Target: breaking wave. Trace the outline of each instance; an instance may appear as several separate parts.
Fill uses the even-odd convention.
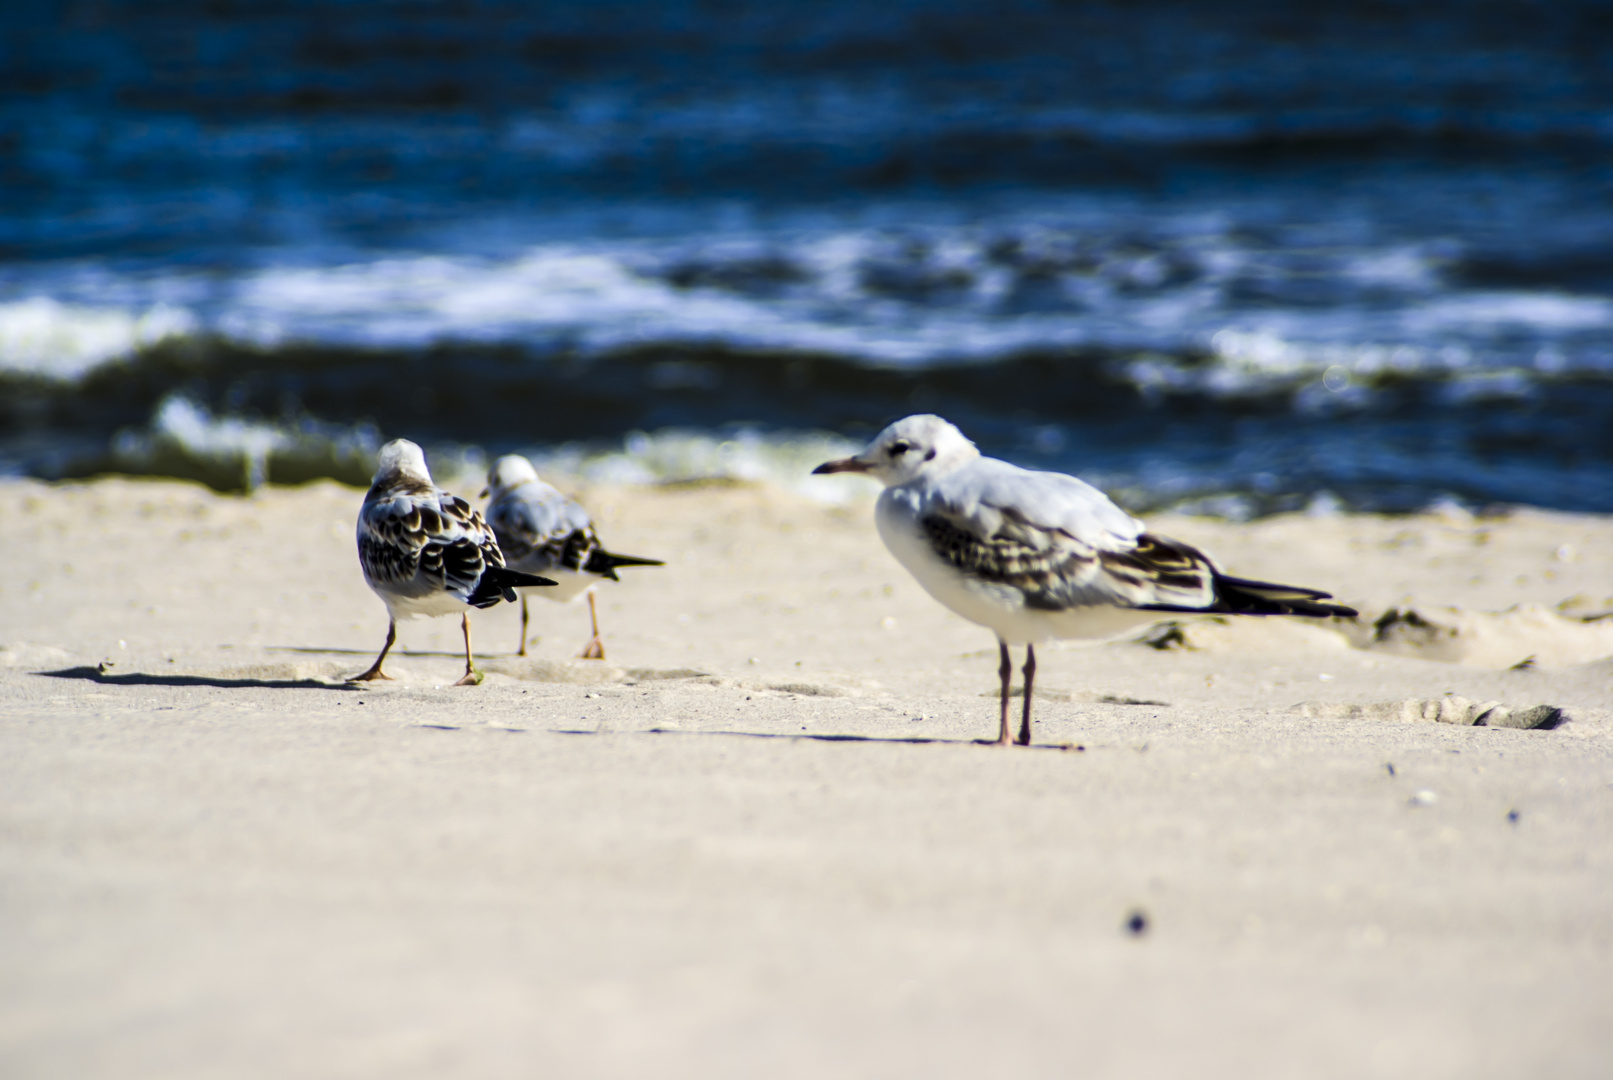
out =
[[[294,426],[212,414],[210,409],[180,394],[162,401],[147,429],[126,429],[113,440],[109,455],[111,467],[123,472],[194,479],[219,490],[249,492],[269,482],[291,484],[331,477],[356,486],[368,484],[380,443],[379,432],[368,426],[346,428],[310,421]],[[615,446],[599,441],[523,448],[542,474],[572,483],[614,485],[681,485],[720,482],[761,483],[801,493],[823,503],[840,503],[870,493],[869,485],[810,474],[820,462],[857,452],[859,444],[830,433],[762,432],[740,426],[726,432],[689,431],[631,432]],[[428,449],[437,480],[468,490],[482,484],[490,457],[474,444],[437,443]]]
[[[316,349],[387,351],[401,356],[462,346],[501,347],[587,359],[649,349],[833,357],[846,363],[914,369],[1052,351],[1163,355],[1173,363],[1144,359],[1125,369],[1139,389],[1242,397],[1292,389],[1335,368],[1357,379],[1458,376],[1508,368],[1548,377],[1613,371],[1613,299],[1558,290],[1471,288],[1463,281],[1465,254],[1451,242],[1315,251],[1315,236],[1254,243],[1218,223],[1187,220],[1152,230],[1101,231],[1083,222],[757,233],[684,240],[538,245],[505,259],[443,254],[374,257],[333,265],[272,265],[204,276],[166,269],[118,274],[94,266],[60,267],[29,282],[52,293],[0,304],[0,372],[69,381],[173,339],[211,339],[263,353]],[[94,302],[107,295],[123,298],[118,307]]]

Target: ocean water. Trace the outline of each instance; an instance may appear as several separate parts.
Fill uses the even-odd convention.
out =
[[[1031,466],[1078,471],[1138,510],[1169,505],[1240,516],[1309,506],[1409,510],[1443,500],[1613,511],[1613,7],[1605,3],[1237,3],[547,3],[96,0],[0,12],[0,471],[55,477],[115,471],[196,477],[226,490],[330,475],[362,483],[380,439],[407,435],[461,465],[517,448],[563,469],[637,481],[727,475],[783,479],[910,411],[942,412],[992,452]]]

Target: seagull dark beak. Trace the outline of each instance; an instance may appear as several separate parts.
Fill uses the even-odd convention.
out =
[[[841,473],[867,473],[871,471],[870,466],[853,457],[831,461],[821,464],[812,471],[814,475]]]
[[[477,497],[484,499],[488,497],[490,493],[490,488],[485,486]]]

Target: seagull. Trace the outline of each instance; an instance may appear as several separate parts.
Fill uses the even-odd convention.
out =
[[[875,510],[876,527],[887,548],[933,597],[960,616],[994,631],[999,642],[1001,699],[998,745],[1009,743],[1010,644],[1025,644],[1023,716],[1017,742],[1030,745],[1035,644],[1056,638],[1106,639],[1161,619],[1165,613],[1218,613],[1252,615],[1355,616],[1355,609],[1331,602],[1327,592],[1228,576],[1208,555],[1188,545],[1153,534],[1094,487],[1066,474],[1028,470],[982,455],[957,427],[936,415],[913,415],[889,425],[858,455],[822,464],[813,473],[864,473],[885,485]]]
[[[387,606],[390,627],[382,651],[370,669],[349,681],[390,680],[381,667],[395,640],[396,621],[401,618],[429,617],[461,613],[465,644],[466,675],[454,685],[476,685],[482,680],[472,661],[468,608],[489,608],[502,600],[515,601],[515,587],[554,586],[554,580],[508,569],[492,531],[468,502],[434,485],[419,445],[399,438],[381,447],[377,470],[358,516],[357,541],[360,563],[366,582]]]
[[[516,454],[499,457],[488,475],[486,518],[513,568],[554,576],[560,585],[542,596],[565,603],[587,594],[593,634],[578,656],[587,659],[605,659],[598,627],[595,588],[601,580],[618,580],[616,569],[623,566],[661,566],[661,560],[614,554],[604,549],[584,508],[541,480],[529,460]],[[525,655],[528,614],[526,589],[521,590],[521,640],[517,655]]]

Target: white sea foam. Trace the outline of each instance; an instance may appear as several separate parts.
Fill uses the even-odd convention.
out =
[[[1295,389],[1338,367],[1360,382],[1384,374],[1439,377],[1465,368],[1528,368],[1548,376],[1608,362],[1589,342],[1613,331],[1613,300],[1538,291],[1462,291],[1441,282],[1442,247],[1400,244],[1331,254],[1252,247],[1230,238],[1214,220],[1193,220],[1140,244],[1090,230],[1022,223],[1003,232],[959,225],[738,232],[672,240],[534,244],[509,259],[426,253],[350,260],[338,265],[283,262],[204,277],[181,271],[120,274],[105,267],[51,278],[58,292],[0,305],[0,368],[68,380],[174,336],[205,333],[270,351],[285,344],[409,351],[456,343],[507,344],[593,355],[649,346],[828,355],[866,364],[911,367],[995,359],[1028,351],[1092,348],[1109,354],[1152,353],[1120,369],[1141,387],[1234,396]],[[1208,348],[1209,364],[1161,363],[1158,357],[1187,358]],[[1325,281],[1326,303],[1306,299],[1316,280]]]
[[[291,433],[278,426],[231,416],[218,417],[183,395],[171,395],[161,403],[152,419],[150,437],[160,444],[165,443],[187,457],[213,465],[240,463],[244,487],[251,491],[267,481],[269,454],[293,444],[295,440]],[[135,449],[126,436],[120,449],[126,453]]]
[[[163,340],[195,332],[199,323],[189,311],[158,302],[140,310],[66,304],[42,295],[0,305],[0,370],[72,381],[106,362],[122,359]]]
[[[596,484],[647,484],[731,480],[766,483],[798,492],[822,503],[839,504],[867,497],[877,490],[874,485],[847,484],[842,477],[813,476],[810,471],[821,462],[857,453],[861,446],[833,433],[761,433],[747,429],[725,435],[670,430],[652,433],[634,432],[624,439],[620,449],[603,449],[572,445],[532,451],[530,455],[540,473],[565,475]]]
[[[861,445],[828,432],[761,432],[744,428],[723,434],[673,429],[631,433],[617,446],[574,443],[526,450],[542,474],[575,483],[610,485],[650,485],[732,481],[762,483],[794,491],[825,504],[843,504],[876,494],[876,486],[811,474],[818,463],[856,453]],[[114,442],[113,457],[122,468],[191,477],[250,491],[276,478],[289,459],[300,456],[321,466],[315,475],[329,475],[329,464],[342,458],[340,473],[350,482],[363,482],[377,443],[373,430],[325,428],[318,432],[303,431],[283,424],[217,414],[180,393],[162,400],[146,430],[124,430]],[[435,473],[452,487],[473,490],[485,477],[487,454],[475,445],[435,445],[430,448]]]
[[[1411,312],[1409,322],[1414,329],[1446,330],[1466,328],[1582,331],[1591,330],[1613,330],[1613,300],[1548,292],[1479,292],[1441,297]]]
[[[298,482],[317,477],[335,477],[361,485],[370,476],[379,439],[371,425],[326,425],[306,418],[301,423],[280,423],[216,413],[179,392],[163,398],[145,429],[124,429],[114,438],[109,452],[114,466],[134,473],[188,477],[225,489],[251,491],[268,482]]]
[[[1131,328],[1119,319],[1097,320],[1070,315],[997,318],[966,302],[953,309],[921,310],[871,295],[857,280],[857,258],[867,245],[835,239],[804,250],[801,262],[815,273],[811,285],[785,297],[756,298],[714,288],[679,288],[644,270],[641,251],[601,252],[563,246],[546,247],[505,262],[435,256],[377,261],[330,268],[276,268],[245,276],[216,317],[215,329],[228,338],[269,348],[293,341],[364,348],[414,349],[447,342],[523,343],[561,340],[585,352],[600,353],[643,345],[719,346],[732,349],[830,354],[873,364],[910,365],[986,359],[1024,349],[1100,344],[1120,336],[1129,341],[1154,344],[1161,335]],[[1172,320],[1143,318],[1144,326]],[[990,281],[979,289],[989,298]]]

